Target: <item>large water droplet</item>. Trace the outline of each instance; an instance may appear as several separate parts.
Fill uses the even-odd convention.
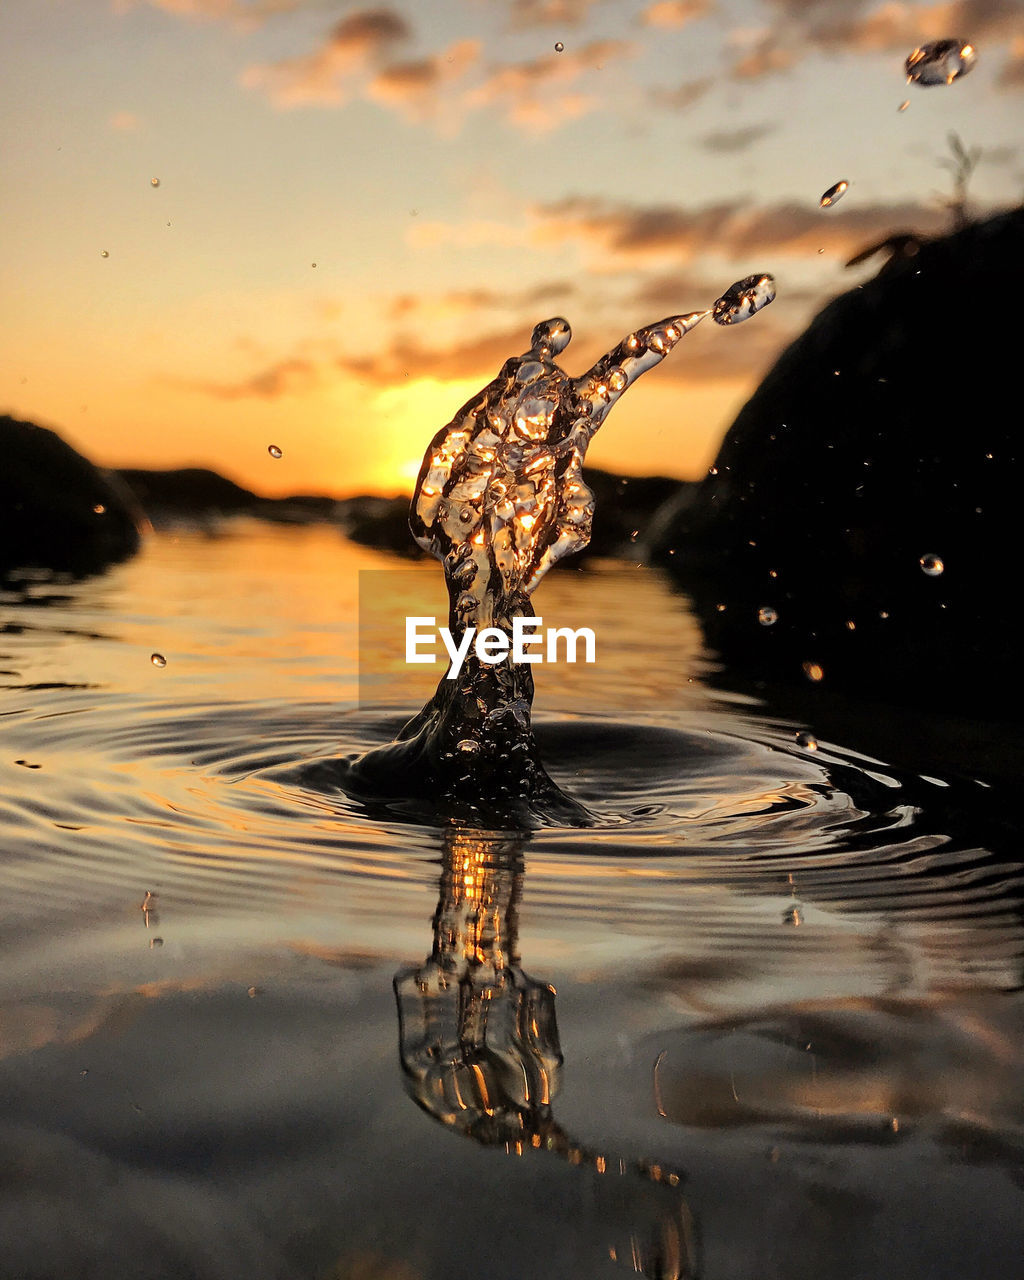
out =
[[[533,331],[531,339],[531,349],[534,353],[545,349],[552,355],[556,355],[562,352],[571,340],[572,332],[568,321],[561,317],[555,317],[537,325]]]
[[[766,606],[759,609],[758,616],[759,623],[764,626],[772,626],[778,621],[778,615],[775,609],[769,606]]]
[[[154,666],[162,668],[167,665],[167,661],[164,655],[155,652],[151,654],[151,662]]]
[[[472,739],[462,739],[457,744],[458,750],[467,754],[472,754],[480,751],[480,744]]]
[[[960,39],[943,39],[928,43],[915,49],[906,59],[905,66],[908,81],[925,87],[950,83],[969,73],[976,61],[976,51],[970,43]]]
[[[741,322],[755,314],[774,300],[776,293],[774,278],[767,274],[750,276],[735,283],[716,300],[712,308],[712,315],[715,322],[722,325],[729,325]]]
[[[279,446],[272,444],[268,446],[268,452],[271,457],[275,459],[279,459],[283,457],[283,452]]]
[[[815,736],[809,732],[803,731],[796,734],[796,739],[797,745],[803,749],[810,751],[816,751],[819,745]]]
[[[828,189],[820,198],[820,207],[825,208],[834,205],[845,194],[848,189],[849,183],[845,180],[841,180]]]
[[[940,557],[934,554],[929,553],[920,557],[919,563],[922,570],[927,576],[935,577],[941,575],[944,571],[944,563]]]

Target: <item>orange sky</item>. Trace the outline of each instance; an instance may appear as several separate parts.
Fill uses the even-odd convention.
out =
[[[617,408],[590,450],[593,464],[633,473],[702,474],[734,413],[780,348],[830,296],[864,277],[842,267],[849,254],[896,229],[938,230],[946,223],[948,132],[984,149],[969,189],[978,212],[1020,200],[1024,41],[1013,0],[920,4],[850,0],[438,0],[358,5],[320,0],[3,0],[0,22],[5,167],[0,182],[0,409],[54,427],[95,460],[107,465],[209,465],[264,493],[408,490],[428,439],[509,355],[523,351],[536,321],[562,313],[576,332],[563,363],[576,373],[636,325],[706,305],[734,279],[758,270],[776,274],[780,297],[766,313],[732,331],[703,324]],[[970,38],[980,51],[976,70],[948,88],[906,87],[901,62],[917,42],[945,34]],[[841,204],[821,211],[818,196],[841,177],[851,184]]]

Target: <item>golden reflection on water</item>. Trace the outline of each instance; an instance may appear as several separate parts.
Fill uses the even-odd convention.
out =
[[[455,829],[444,835],[442,868],[430,956],[417,968],[400,970],[394,980],[399,1018],[399,1051],[406,1091],[416,1104],[442,1124],[486,1146],[500,1146],[517,1158],[533,1151],[550,1154],[598,1180],[594,1193],[610,1214],[627,1224],[620,1239],[607,1224],[601,1229],[613,1241],[603,1246],[608,1257],[656,1280],[684,1280],[697,1274],[696,1224],[680,1190],[684,1175],[660,1160],[620,1156],[593,1149],[575,1140],[557,1121],[552,1110],[563,1064],[555,1013],[556,991],[551,984],[530,978],[521,967],[519,953],[519,913],[527,838],[518,834]]]

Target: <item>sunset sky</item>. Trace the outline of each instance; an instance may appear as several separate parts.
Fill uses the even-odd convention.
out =
[[[918,4],[871,0],[396,0],[373,5],[327,0],[3,0],[0,9],[3,157],[0,179],[0,410],[50,426],[102,465],[209,465],[263,493],[408,491],[428,438],[512,355],[523,351],[536,321],[562,313],[576,335],[562,362],[576,373],[638,324],[708,305],[731,281],[758,270],[777,276],[778,301],[735,330],[704,324],[619,405],[593,444],[589,461],[619,471],[696,477],[708,467],[725,427],[779,350],[829,297],[871,274],[843,268],[848,256],[897,229],[940,230],[947,224],[949,131],[985,152],[969,187],[976,213],[1016,204],[1024,192],[1024,15],[1018,0]],[[947,35],[971,40],[979,52],[974,72],[948,88],[907,86],[902,61],[917,43]],[[842,178],[851,186],[837,207],[819,210],[819,195]]]

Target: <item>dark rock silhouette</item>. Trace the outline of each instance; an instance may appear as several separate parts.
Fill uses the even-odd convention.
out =
[[[1021,327],[1018,305],[1024,286],[1024,209],[1016,209],[943,238],[921,242],[912,256],[893,258],[876,278],[832,301],[779,359],[729,430],[711,473],[693,494],[674,498],[656,517],[655,559],[669,567],[697,603],[709,642],[733,669],[767,679],[790,679],[883,699],[998,715],[1007,711],[1020,686],[1020,636],[1017,625],[1019,527],[1017,518],[1021,473],[1019,386]],[[758,621],[762,608],[778,613],[771,626]]]
[[[78,575],[93,573],[136,552],[144,519],[128,488],[113,474],[102,472],[50,429],[6,416],[0,418],[0,576],[24,568],[43,568]]]

